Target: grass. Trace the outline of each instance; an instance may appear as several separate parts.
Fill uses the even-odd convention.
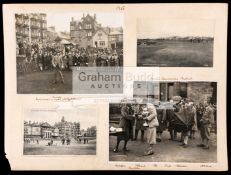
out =
[[[22,74],[18,74],[17,77],[17,93],[22,94],[71,94],[72,92],[72,72],[70,71],[63,71],[64,78],[65,82],[64,84],[60,83],[60,80],[57,84],[53,84],[54,78],[54,72],[50,71],[45,71],[41,72],[37,72]]]
[[[194,43],[182,41],[160,41],[156,43],[156,44],[144,46],[139,45],[137,49],[137,66],[143,66],[147,67],[151,66],[156,67],[212,67],[213,65],[213,43]]]

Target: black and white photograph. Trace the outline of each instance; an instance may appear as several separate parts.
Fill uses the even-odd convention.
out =
[[[30,13],[26,14],[18,13],[15,14],[16,53],[17,87],[17,94],[72,94],[72,70],[79,67],[123,67],[123,13],[99,12],[95,13],[81,12],[67,12],[63,13],[53,12],[47,13]]]
[[[132,162],[163,162],[186,163],[217,163],[217,82],[167,82],[135,81],[133,85],[133,98],[122,100],[118,103],[109,103],[109,161]]]
[[[97,114],[96,109],[85,106],[81,106],[74,109],[49,109],[29,108],[24,110],[24,133],[23,154],[26,155],[96,155],[97,120]]]
[[[137,66],[140,67],[213,67],[213,56],[214,34],[214,21],[207,19],[150,19],[141,18],[137,20]]]

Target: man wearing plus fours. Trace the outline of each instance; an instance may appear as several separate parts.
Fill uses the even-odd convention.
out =
[[[62,83],[64,83],[64,78],[62,72],[62,70],[64,66],[62,56],[60,52],[56,53],[52,58],[52,64],[54,68],[54,83],[57,83],[57,78],[58,74],[59,74],[62,80]]]
[[[154,149],[153,151],[154,145],[155,143],[156,145],[156,127],[159,126],[159,122],[158,122],[156,109],[154,105],[150,103],[147,104],[148,113],[147,117],[142,118],[147,121],[148,126],[148,130],[147,139],[148,147],[144,153],[144,155],[150,155],[154,154]]]

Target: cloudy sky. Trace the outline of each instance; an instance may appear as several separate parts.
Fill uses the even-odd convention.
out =
[[[57,32],[58,31],[70,31],[70,22],[72,17],[74,17],[75,20],[79,20],[82,18],[83,14],[84,13],[85,15],[90,14],[92,17],[94,14],[94,12],[88,13],[88,12],[66,12],[65,13],[63,12],[56,13],[52,12],[53,13],[47,13],[47,26],[55,26]],[[101,13],[95,13],[96,15],[97,22],[102,24],[102,26],[119,27],[123,26],[123,14],[121,13],[105,13],[99,12]]]
[[[82,129],[86,129],[91,126],[97,126],[97,112],[96,108],[90,108],[82,106],[83,107],[79,106],[81,107],[76,107],[76,109],[25,109],[24,117],[25,116],[24,120],[26,121],[37,122],[47,122],[52,125],[56,123],[54,122],[60,122],[62,117],[63,116],[64,116],[66,121],[71,122],[80,122],[80,128]]]
[[[137,20],[137,35],[138,39],[149,38],[169,37],[174,36],[183,36],[181,37],[190,36],[202,36],[213,37],[214,35],[214,22],[213,20],[201,19],[141,19],[141,18]]]

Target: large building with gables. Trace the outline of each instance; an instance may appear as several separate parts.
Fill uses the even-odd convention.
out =
[[[78,20],[75,20],[72,16],[72,19],[70,23],[70,36],[71,40],[75,42],[79,47],[84,48],[90,47],[101,48],[109,48],[114,50],[115,49],[124,47],[123,46],[123,31],[122,27],[115,28],[105,27],[98,23],[97,20],[96,14],[93,15],[95,16],[92,16],[88,14],[86,16],[83,14],[82,18]]]

